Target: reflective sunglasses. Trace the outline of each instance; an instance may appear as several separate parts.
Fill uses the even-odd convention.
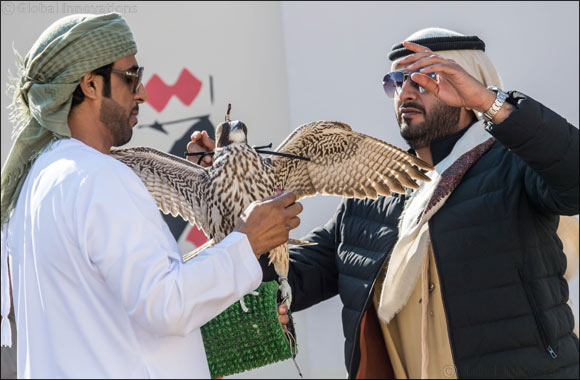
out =
[[[385,75],[383,79],[383,88],[386,94],[390,98],[394,98],[395,93],[400,94],[404,81],[408,78],[413,86],[417,89],[422,93],[426,92],[424,88],[420,86],[410,78],[410,75],[420,71],[414,71],[410,73],[405,73],[402,71],[393,71]],[[424,75],[426,75],[434,79],[438,78],[436,73],[429,73]]]
[[[144,67],[139,67],[136,72],[132,71],[128,71],[115,69],[111,69],[111,73],[112,72],[119,74],[124,75],[129,81],[134,83],[133,92],[135,94],[137,94],[139,87],[141,84],[143,75]]]

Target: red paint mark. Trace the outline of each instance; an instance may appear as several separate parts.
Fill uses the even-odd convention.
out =
[[[197,227],[193,226],[188,233],[186,240],[192,243],[197,247],[201,246],[202,245],[208,240],[204,233],[200,230]]]
[[[201,90],[202,82],[198,79],[186,69],[184,67],[177,80],[173,85],[169,86],[156,74],[153,75],[145,86],[148,96],[147,102],[158,112],[161,112],[166,106],[173,95],[174,95],[184,104],[189,106],[198,95]]]

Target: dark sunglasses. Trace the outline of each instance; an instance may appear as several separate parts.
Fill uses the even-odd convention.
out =
[[[128,79],[134,83],[132,91],[135,95],[138,91],[139,87],[141,84],[143,75],[144,67],[139,67],[136,72],[132,71],[128,71],[115,69],[111,69],[111,73],[112,72],[123,75],[128,78]]]
[[[410,75],[420,71],[414,71],[410,73],[405,73],[401,71],[393,71],[385,75],[383,79],[383,88],[386,94],[390,98],[394,98],[395,93],[399,94],[402,88],[404,82],[408,77],[413,87],[418,88],[421,93],[425,93],[425,89],[420,86],[410,78]],[[438,78],[436,73],[429,73],[424,75],[426,75],[434,79]]]

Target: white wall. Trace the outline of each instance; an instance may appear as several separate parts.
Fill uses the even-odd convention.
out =
[[[417,30],[431,26],[445,27],[468,35],[477,35],[485,41],[487,52],[502,77],[506,89],[516,89],[536,98],[578,126],[578,2],[330,2],[200,3],[105,2],[108,8],[96,9],[94,3],[81,2],[89,12],[101,13],[113,10],[122,12],[131,26],[139,47],[138,61],[146,67],[145,84],[155,72],[171,85],[185,66],[204,83],[199,96],[191,105],[185,105],[174,97],[161,113],[146,105],[141,107],[140,124],[147,124],[209,113],[214,126],[222,120],[227,102],[233,103],[232,117],[245,121],[250,129],[249,144],[279,143],[292,129],[305,122],[322,119],[339,120],[350,124],[354,129],[404,147],[404,142],[398,134],[391,100],[386,99],[380,81],[391,65],[386,56],[392,46]],[[340,319],[340,301],[336,297],[295,315],[299,347],[298,362],[306,378],[341,378],[345,376],[342,326]],[[73,6],[72,2],[3,2],[1,19],[2,59],[1,81],[6,84],[8,68],[13,71],[12,42],[23,55],[41,32],[53,21],[66,15],[71,8],[62,8],[62,4]],[[339,200],[333,197],[315,197],[303,201],[302,225],[292,234],[298,238],[330,218]],[[146,128],[136,128],[131,145],[150,145],[167,150],[187,128],[187,124],[168,127],[169,136]],[[298,378],[291,360],[232,377],[237,378]],[[2,94],[2,164],[10,146],[10,127],[7,121],[8,96]],[[210,102],[208,75],[213,76],[215,100]]]

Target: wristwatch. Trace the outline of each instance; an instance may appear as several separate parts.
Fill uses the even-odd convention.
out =
[[[489,109],[483,114],[483,118],[488,121],[491,121],[496,114],[500,109],[505,101],[508,97],[507,93],[497,87],[493,86],[490,86],[487,88],[497,93],[496,99]]]

